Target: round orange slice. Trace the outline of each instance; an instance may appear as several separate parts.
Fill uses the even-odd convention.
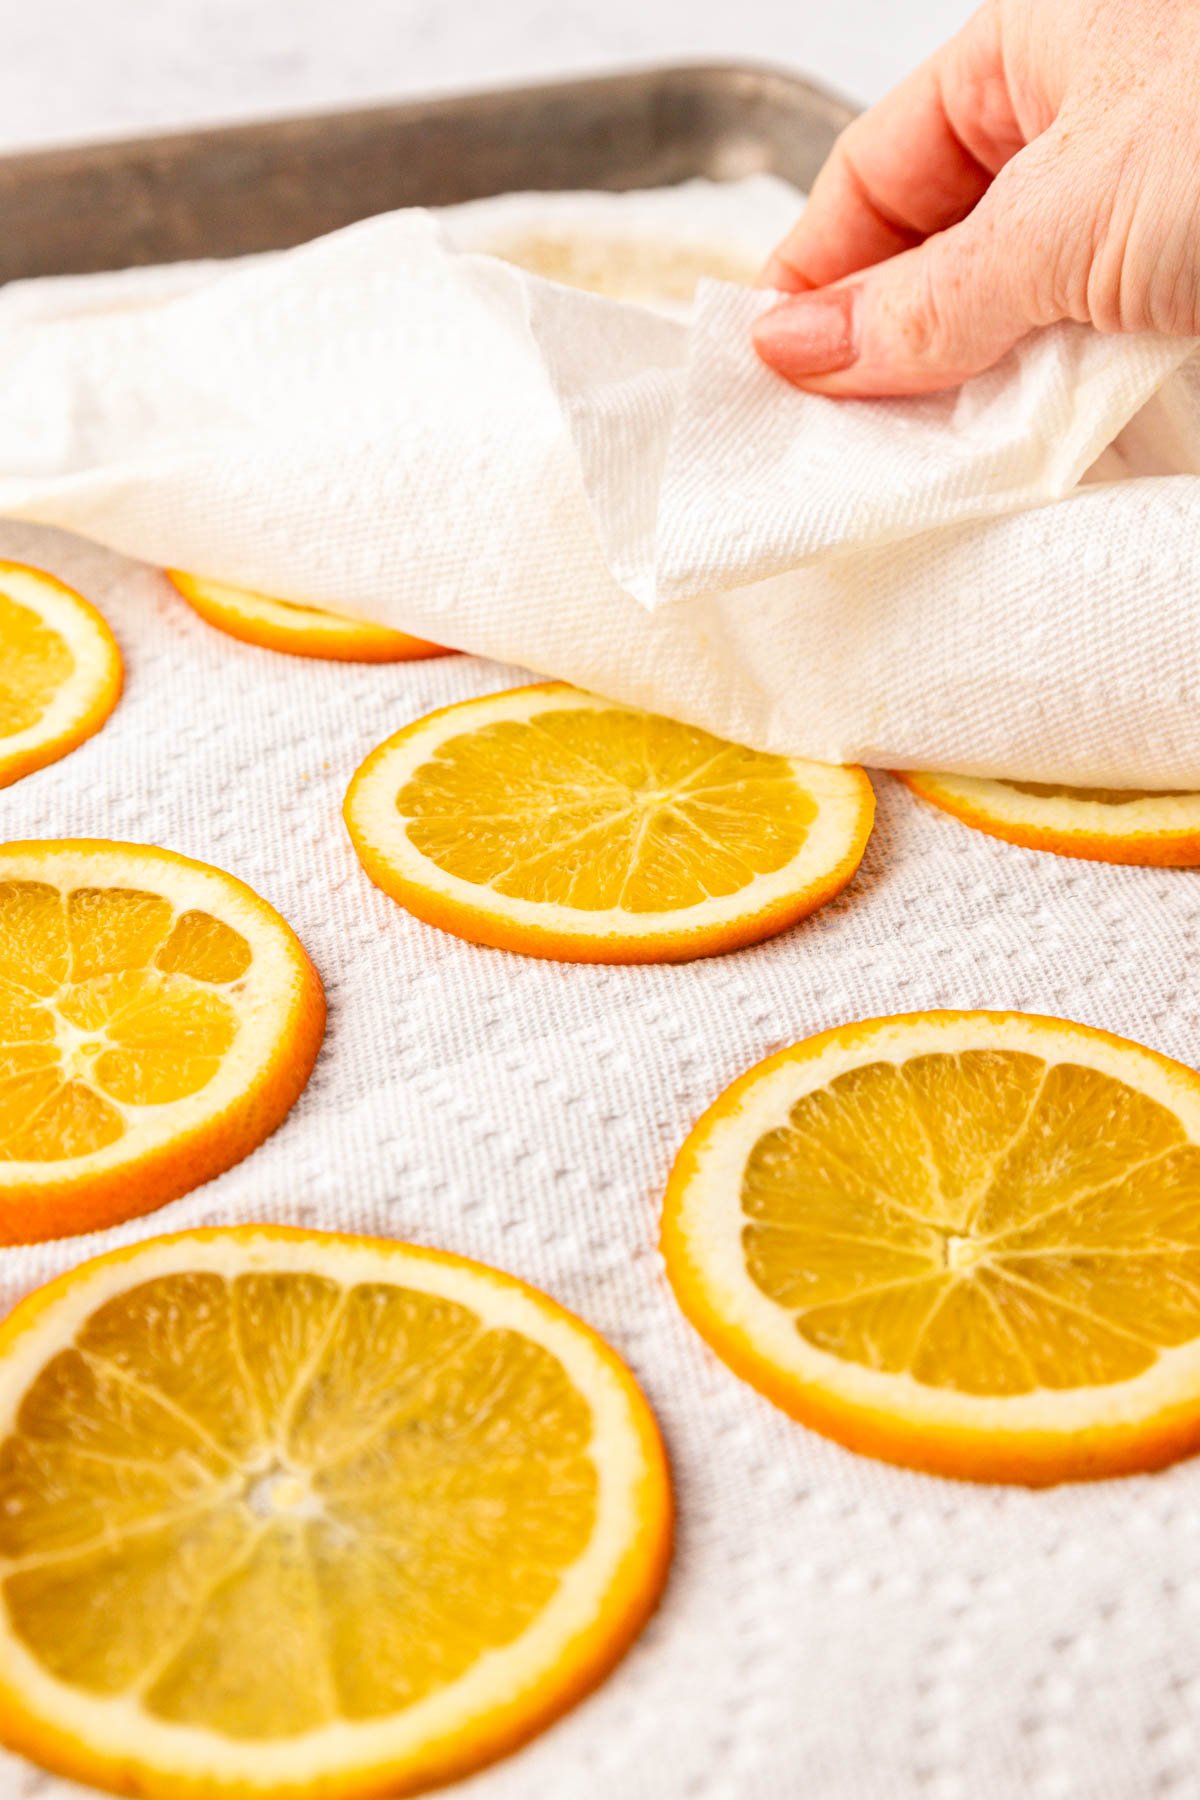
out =
[[[419,1791],[462,1775],[520,1745],[594,1686],[623,1654],[659,1599],[670,1554],[672,1509],[665,1457],[651,1412],[627,1369],[605,1342],[546,1296],[491,1268],[394,1242],[247,1225],[150,1240],[78,1266],[20,1304],[0,1330],[0,1737],[59,1774],[141,1797],[346,1800]]]
[[[874,794],[864,772],[748,750],[690,726],[552,683],[495,693],[434,712],[397,733],[369,756],[353,778],[344,807],[350,837],[371,880],[418,917],[475,942],[561,960],[617,963],[686,959],[734,949],[777,933],[815,910],[845,887],[861,861],[873,820]]]
[[[295,603],[170,569],[166,575],[187,603],[208,623],[242,641],[260,647],[311,658],[349,662],[384,663],[419,660],[450,653],[438,645],[340,611]]]
[[[308,1079],[325,1028],[322,984],[297,939],[278,914],[245,885],[219,870],[157,848],[88,839],[0,844],[0,1243],[28,1242],[102,1228],[172,1200],[239,1161],[279,1125]]]
[[[975,829],[1013,844],[1076,858],[1122,864],[1157,866],[1200,866],[1200,791],[1089,788],[1024,781],[987,779],[919,772],[897,772],[899,777],[915,794]]]
[[[1200,1447],[1200,1075],[1138,1044],[1058,1019],[1008,1013],[936,1012],[850,1024],[812,1038],[750,1069],[701,1119],[679,1154],[666,1195],[662,1249],[680,1306],[725,1362],[793,1416],[851,1448],[917,1469],[968,1479],[1041,1484],[1152,1469]]]
[[[119,699],[123,677],[122,659],[111,632],[99,613],[79,595],[43,570],[0,560],[0,788],[64,756],[102,727]]]
[[[658,303],[677,308],[689,307],[702,278],[752,285],[762,261],[733,247],[712,242],[605,236],[591,230],[565,230],[549,221],[543,227],[501,235],[482,246],[488,253],[546,279],[601,295],[651,305]]]

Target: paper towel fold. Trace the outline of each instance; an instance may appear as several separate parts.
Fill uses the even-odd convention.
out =
[[[584,367],[567,330],[534,327],[577,443],[593,516],[613,572],[648,606],[746,584],[829,557],[1061,499],[1193,352],[1195,342],[1142,335],[1119,339],[1067,322],[1033,335],[993,368],[956,390],[901,400],[845,401],[793,390],[762,364],[751,346],[752,324],[779,296],[707,281],[701,285],[683,372],[664,385],[665,355],[631,314],[607,334],[614,375]],[[1177,410],[1189,454],[1200,450],[1200,414],[1191,403]]]
[[[748,329],[765,296],[715,283],[703,291],[692,323],[559,287],[455,243],[450,229],[421,213],[389,215],[278,257],[5,290],[0,297],[0,513],[65,526],[134,556],[319,604],[341,605],[421,635],[559,676],[758,745],[812,756],[1108,785],[1200,786],[1200,621],[1192,599],[1200,572],[1200,402],[1190,343],[1105,338],[1069,324],[1036,336],[957,394],[871,404],[798,395],[756,363]],[[777,224],[785,194],[758,184],[756,205]],[[631,221],[646,199],[622,197]]]

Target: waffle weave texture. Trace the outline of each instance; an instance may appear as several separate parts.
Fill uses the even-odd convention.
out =
[[[433,707],[525,680],[523,672],[466,656],[386,668],[310,663],[241,645],[202,624],[156,572],[53,531],[3,524],[0,555],[43,565],[90,596],[112,622],[128,664],[128,690],[104,730],[67,759],[0,793],[0,837],[91,835],[159,843],[231,870],[277,906],[306,944],[329,988],[330,1031],[310,1085],[280,1131],[239,1167],[153,1216],[94,1238],[0,1251],[0,1303],[113,1244],[194,1226],[261,1220],[394,1236],[479,1257],[541,1286],[600,1330],[632,1364],[666,1432],[681,1507],[677,1558],[660,1614],[603,1689],[517,1756],[461,1785],[462,1800],[915,1800],[1183,1800],[1195,1794],[1200,1741],[1200,1463],[1151,1477],[1039,1492],[974,1488],[897,1471],[853,1455],[789,1422],[712,1356],[675,1308],[655,1248],[662,1191],[674,1153],[699,1112],[750,1062],[801,1036],[852,1018],[931,1006],[992,1006],[1058,1013],[1129,1035],[1192,1064],[1200,1060],[1200,881],[1193,873],[1090,866],[997,844],[924,807],[889,777],[877,778],[881,815],[860,875],[840,900],[774,942],[699,964],[625,969],[556,965],[471,946],[418,923],[374,889],[356,863],[339,815],[353,768],[385,736]],[[13,1760],[0,1761],[3,1800],[68,1800],[74,1789]]]

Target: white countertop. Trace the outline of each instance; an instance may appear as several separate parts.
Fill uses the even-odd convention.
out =
[[[0,106],[0,150],[310,109],[661,61],[725,58],[773,61],[803,70],[862,103],[877,97],[966,18],[974,7],[964,0],[740,0],[737,5],[685,0],[451,0],[112,0],[43,0],[19,10],[15,0],[0,0],[3,94]]]

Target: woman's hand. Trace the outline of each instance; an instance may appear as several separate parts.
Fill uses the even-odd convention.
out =
[[[1065,318],[1105,330],[1200,334],[1200,0],[988,0],[962,31],[890,95],[846,129],[816,182],[806,211],[768,263],[760,282],[795,295],[761,317],[754,336],[759,355],[780,374],[807,390],[838,395],[906,394],[953,386],[994,363],[1030,330]]]

